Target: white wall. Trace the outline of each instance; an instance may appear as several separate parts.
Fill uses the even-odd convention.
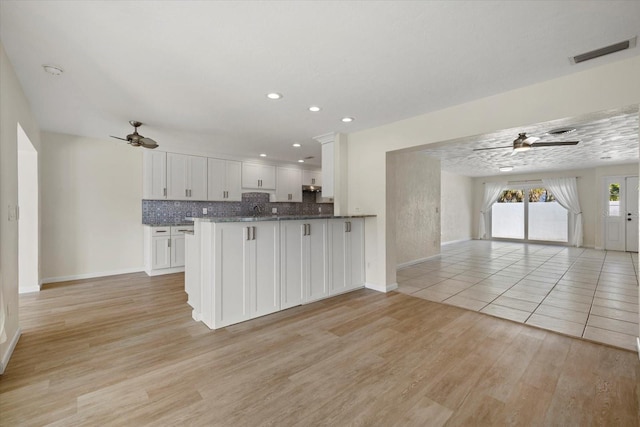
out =
[[[475,194],[474,179],[472,178],[442,171],[441,176],[441,240],[443,244],[471,239],[473,235],[474,201]]]
[[[142,150],[114,140],[100,140],[76,136],[42,132],[41,178],[42,208],[41,262],[43,282],[66,280],[71,278],[90,277],[143,270],[143,229],[141,224],[142,174]]]
[[[39,291],[39,190],[38,153],[19,124],[18,127],[18,191],[19,219],[18,223],[19,231],[19,293],[35,292]]]
[[[397,258],[396,262],[400,266],[413,264],[440,253],[440,161],[425,154],[409,152],[411,153],[392,153],[387,163],[392,165],[389,172],[395,176],[395,191],[390,196],[393,200],[396,225]]]
[[[393,206],[388,203],[388,193],[394,188],[387,185],[387,152],[465,137],[562,118],[581,116],[593,112],[623,107],[640,103],[640,85],[637,80],[640,73],[640,55],[632,58],[582,71],[580,66],[576,66],[576,73],[423,115],[375,128],[348,134],[348,213],[361,212],[375,214],[376,219],[367,223],[366,255],[367,259],[366,281],[379,289],[395,283],[396,256],[395,232],[395,222],[390,214]],[[380,191],[363,191],[368,188],[376,188]]]
[[[18,204],[18,173],[17,166],[18,124],[20,124],[36,150],[40,153],[40,137],[38,125],[20,85],[14,70],[5,52],[3,45],[0,42],[0,208],[0,300],[0,324],[4,323],[4,341],[0,330],[0,373],[4,371],[7,362],[20,334],[18,318],[18,222],[15,218],[10,220],[8,211],[16,208]]]

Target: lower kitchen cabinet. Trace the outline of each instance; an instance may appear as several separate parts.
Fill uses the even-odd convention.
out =
[[[330,256],[330,269],[331,273],[329,294],[333,295],[349,291],[364,286],[365,282],[364,259],[364,218],[351,218],[347,219],[328,219]]]
[[[364,218],[346,219],[324,219],[236,222],[197,221],[194,237],[189,236],[187,268],[197,270],[185,272],[185,282],[189,303],[193,308],[193,319],[202,321],[212,330],[359,288],[364,286]]]
[[[184,271],[185,261],[185,232],[189,232],[193,231],[193,226],[145,226],[144,235],[144,248],[145,272],[150,276],[179,272]]]
[[[211,224],[213,236],[209,243],[205,242],[204,246],[210,245],[212,261],[206,269],[204,280],[213,286],[213,313],[209,312],[211,305],[203,304],[202,321],[211,328],[219,328],[271,313],[280,310],[279,251],[279,223],[275,222],[221,223]],[[202,228],[207,229],[207,224]]]
[[[281,226],[281,308],[284,309],[326,297],[328,293],[327,220],[310,220],[306,221],[282,221]]]

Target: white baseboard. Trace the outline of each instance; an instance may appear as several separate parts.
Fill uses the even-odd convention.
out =
[[[181,272],[185,272],[185,267],[172,267],[174,268],[169,268],[154,270],[144,270],[147,275],[150,276],[155,276],[169,274]]]
[[[21,329],[19,326],[10,342],[5,353],[0,362],[0,375],[2,375],[8,365],[9,361],[16,346],[21,335]]]
[[[40,286],[32,286],[34,287],[20,288],[19,289],[19,294],[24,294],[38,292],[41,290]]]
[[[398,288],[398,284],[394,283],[386,285],[380,285],[368,283],[365,283],[365,288],[374,290],[380,292],[386,293],[394,290]]]
[[[195,311],[197,310],[192,310],[192,317],[194,321],[198,321],[198,322],[202,320],[202,318],[201,313],[197,312]]]
[[[427,261],[441,256],[441,254],[437,254],[432,256],[424,258],[414,260],[402,263],[397,265],[396,268],[399,269],[407,267]]]
[[[41,284],[62,282],[66,281],[75,280],[86,279],[109,276],[134,273],[145,271],[143,267],[137,267],[128,269],[116,270],[104,272],[89,273],[76,275],[62,276],[57,277],[45,278],[41,280]]]
[[[444,246],[452,244],[466,242],[472,240],[472,238],[464,238],[466,239],[462,239],[451,241],[443,242],[442,241],[441,246]]]

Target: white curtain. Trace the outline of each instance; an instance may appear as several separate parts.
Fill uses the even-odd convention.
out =
[[[505,182],[487,182],[485,185],[484,194],[480,212],[481,213],[479,221],[478,235],[478,239],[486,239],[486,223],[488,220],[488,214],[490,211],[492,206],[497,200],[501,193],[506,189],[507,185]]]
[[[574,176],[569,178],[551,178],[542,180],[545,187],[553,194],[560,205],[574,215],[574,229],[571,244],[577,247],[581,247],[583,243],[582,213],[579,202],[577,187],[577,181]]]

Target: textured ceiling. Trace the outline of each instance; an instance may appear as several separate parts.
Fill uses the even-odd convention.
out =
[[[42,130],[100,138],[130,133],[129,119],[145,122],[141,133],[158,141],[162,150],[184,148],[252,158],[264,151],[277,162],[294,162],[300,157],[314,156],[310,163],[319,165],[320,147],[311,137],[329,132],[350,132],[370,128],[586,69],[640,54],[638,47],[573,66],[568,57],[633,37],[640,29],[640,1],[192,1],[25,1],[0,0],[0,37]],[[57,64],[66,71],[59,78],[43,73],[42,64]],[[285,95],[280,101],[268,101],[264,95],[272,90]],[[310,113],[307,109],[312,103],[323,107],[319,113]],[[350,115],[357,119],[347,125],[339,119]],[[298,150],[291,146],[295,141],[303,144]]]
[[[499,166],[513,166],[514,170],[507,174],[586,168],[602,165],[638,162],[639,156],[638,127],[639,118],[637,105],[623,109],[594,113],[583,117],[558,120],[514,129],[502,130],[494,133],[429,145],[423,152],[440,159],[442,170],[462,175],[474,177],[500,175]],[[511,145],[521,132],[526,132],[528,136],[535,136],[540,138],[539,142],[564,141],[580,141],[577,146],[535,147],[528,151],[513,154],[512,147],[492,150],[472,151],[476,148],[500,147]],[[560,135],[551,135],[546,132],[563,127],[577,128],[573,132]]]

